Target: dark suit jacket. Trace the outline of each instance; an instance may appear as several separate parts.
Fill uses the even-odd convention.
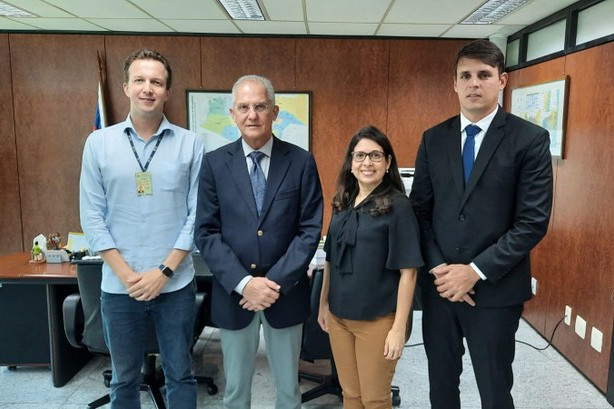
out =
[[[227,329],[242,329],[253,320],[253,313],[243,309],[239,304],[241,296],[233,290],[245,275],[266,276],[281,286],[280,298],[264,312],[267,320],[274,328],[283,328],[299,324],[306,320],[310,313],[309,284],[307,274],[308,266],[317,248],[322,226],[322,193],[316,165],[312,155],[303,149],[274,137],[266,188],[261,217],[257,216],[247,165],[240,139],[206,155],[202,162],[195,227],[195,243],[213,274],[212,295],[212,320],[219,327]]]
[[[433,277],[428,271],[441,263],[453,264],[474,262],[488,279],[476,283],[474,299],[478,306],[495,307],[519,304],[531,298],[530,250],[544,237],[548,226],[552,201],[552,168],[548,131],[506,112],[500,106],[480,147],[468,184],[464,187],[460,139],[460,116],[453,117],[425,132],[417,156],[411,199],[421,227],[422,249],[426,264],[420,274],[420,283],[427,292],[436,295]]]

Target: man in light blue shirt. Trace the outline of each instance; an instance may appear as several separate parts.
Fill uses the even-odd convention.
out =
[[[196,383],[193,376],[190,352],[194,318],[194,269],[191,256],[199,169],[204,150],[202,140],[195,134],[170,123],[163,114],[163,108],[170,95],[172,72],[167,60],[156,51],[140,50],[131,54],[124,63],[124,92],[130,100],[130,113],[124,122],[94,132],[88,137],[84,149],[80,185],[80,218],[91,250],[99,252],[103,260],[102,298],[101,306],[105,339],[112,358],[111,408],[140,408],[139,384],[145,341],[147,316],[153,318],[165,374],[167,400],[170,408],[196,408]]]

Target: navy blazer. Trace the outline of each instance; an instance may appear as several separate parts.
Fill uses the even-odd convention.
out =
[[[552,206],[552,165],[547,130],[504,111],[500,106],[481,144],[468,184],[464,187],[461,148],[460,116],[453,117],[425,132],[417,154],[415,174],[410,198],[421,228],[422,249],[426,264],[419,276],[419,282],[430,295],[437,295],[433,275],[427,272],[439,264],[475,263],[488,279],[476,282],[474,299],[478,306],[495,307],[519,304],[531,298],[530,250],[543,238],[547,230]]]
[[[195,227],[195,243],[213,275],[211,316],[214,323],[222,328],[234,330],[246,327],[251,322],[254,313],[244,309],[238,304],[242,296],[233,290],[246,275],[265,276],[281,286],[280,297],[273,305],[264,311],[267,320],[274,328],[283,328],[303,323],[310,314],[310,290],[307,273],[309,264],[317,248],[322,228],[322,195],[319,177],[313,156],[303,149],[274,137],[264,200],[260,218],[257,213],[241,139],[204,155],[201,169]]]

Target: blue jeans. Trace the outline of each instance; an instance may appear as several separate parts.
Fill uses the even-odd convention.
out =
[[[112,409],[140,409],[140,376],[144,358],[146,341],[147,317],[151,317],[154,324],[165,377],[167,402],[170,409],[195,409],[197,400],[197,386],[193,374],[191,351],[194,328],[195,304],[195,284],[191,283],[182,289],[174,292],[161,294],[153,300],[144,302],[135,300],[127,295],[102,292],[101,299],[101,307],[105,340],[111,354],[112,368],[112,375],[110,395]]]

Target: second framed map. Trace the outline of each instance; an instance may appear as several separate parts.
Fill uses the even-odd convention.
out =
[[[187,104],[187,117],[188,129],[203,137],[206,152],[210,152],[239,138],[240,133],[230,114],[230,109],[232,105],[232,95],[230,91],[204,90],[186,90]],[[287,92],[278,90],[275,94],[276,104],[279,108],[279,114],[273,125],[273,133],[280,139],[297,145],[306,150],[310,150],[311,132],[311,91],[297,91]]]
[[[569,77],[565,76],[563,79],[555,81],[513,89],[511,97],[511,112],[516,115],[544,128],[549,131],[551,143],[550,146],[551,155],[555,157],[564,158],[564,144],[568,88],[569,88]]]

